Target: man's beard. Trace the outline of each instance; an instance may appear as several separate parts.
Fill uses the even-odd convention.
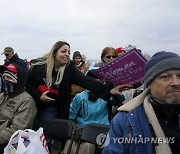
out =
[[[180,95],[175,94],[177,95],[172,95],[168,96],[161,98],[163,97],[158,97],[158,95],[154,95],[156,94],[152,95],[153,98],[157,100],[163,104],[167,104],[171,105],[175,104],[173,105],[178,104],[180,104]]]
[[[177,98],[168,98],[163,101],[164,102],[167,104],[180,104],[180,96]]]
[[[167,104],[173,104],[171,105],[176,104],[180,104],[180,95],[179,90],[180,92],[180,86],[172,86],[168,88],[167,91],[167,96],[164,98],[162,98],[162,102],[166,103]]]
[[[164,102],[168,104],[180,104],[180,93],[178,94],[179,93],[175,93],[173,92],[177,91],[175,92],[180,91],[180,87],[178,86],[173,86],[175,87],[170,87],[172,88],[167,91],[168,93],[168,95],[166,99],[164,99]]]

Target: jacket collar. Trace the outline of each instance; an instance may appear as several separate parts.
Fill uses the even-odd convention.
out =
[[[149,93],[149,89],[145,89],[142,93],[133,99],[121,106],[116,110],[121,111],[128,111],[129,112],[142,104],[145,98]]]
[[[117,109],[119,111],[126,111],[130,112],[131,111],[137,107],[143,104],[144,109],[149,122],[152,126],[155,133],[156,137],[162,139],[160,138],[165,138],[165,135],[159,123],[154,111],[150,102],[149,103],[149,99],[150,95],[148,95],[149,93],[149,89],[145,89],[142,93],[133,99],[126,103],[122,106]],[[168,144],[169,143],[161,143],[157,145],[159,146],[155,146],[156,153],[159,154],[172,154],[171,150]]]
[[[18,90],[11,92],[13,93],[8,94],[8,97],[11,98],[12,98],[24,92],[25,90],[25,88],[21,88],[23,89],[18,89]]]

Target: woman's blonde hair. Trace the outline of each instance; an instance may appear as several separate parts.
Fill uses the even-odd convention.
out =
[[[48,87],[50,87],[51,86],[53,81],[52,80],[52,74],[54,66],[55,60],[55,56],[59,48],[60,48],[64,45],[68,45],[70,48],[70,46],[67,42],[61,41],[59,41],[55,43],[51,49],[49,53],[45,54],[42,58],[38,58],[41,60],[32,65],[38,65],[47,64],[46,77],[46,81],[45,81]],[[64,71],[67,64],[66,65],[60,66],[56,77],[55,84],[58,85],[59,85],[63,77]]]

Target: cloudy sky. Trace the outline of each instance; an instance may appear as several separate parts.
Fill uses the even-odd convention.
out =
[[[157,51],[163,50],[176,52],[180,55],[180,0],[0,0],[0,51],[3,51],[4,47],[9,46],[13,47],[20,57],[30,59],[39,57],[48,52],[56,41],[64,40],[71,44],[71,53],[77,50],[86,55],[88,59],[100,59],[100,55],[103,48],[107,46],[111,46],[115,48],[121,46],[126,46],[130,44],[137,46],[143,53],[147,53],[151,55]],[[2,63],[5,55],[0,55],[0,63]]]

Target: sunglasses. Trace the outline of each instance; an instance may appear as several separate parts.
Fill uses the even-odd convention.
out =
[[[4,55],[6,56],[10,55],[8,54],[10,53],[6,54]]]
[[[114,55],[110,56],[112,55],[109,55],[104,57],[107,59],[109,59],[113,58],[113,59],[117,57]]]

